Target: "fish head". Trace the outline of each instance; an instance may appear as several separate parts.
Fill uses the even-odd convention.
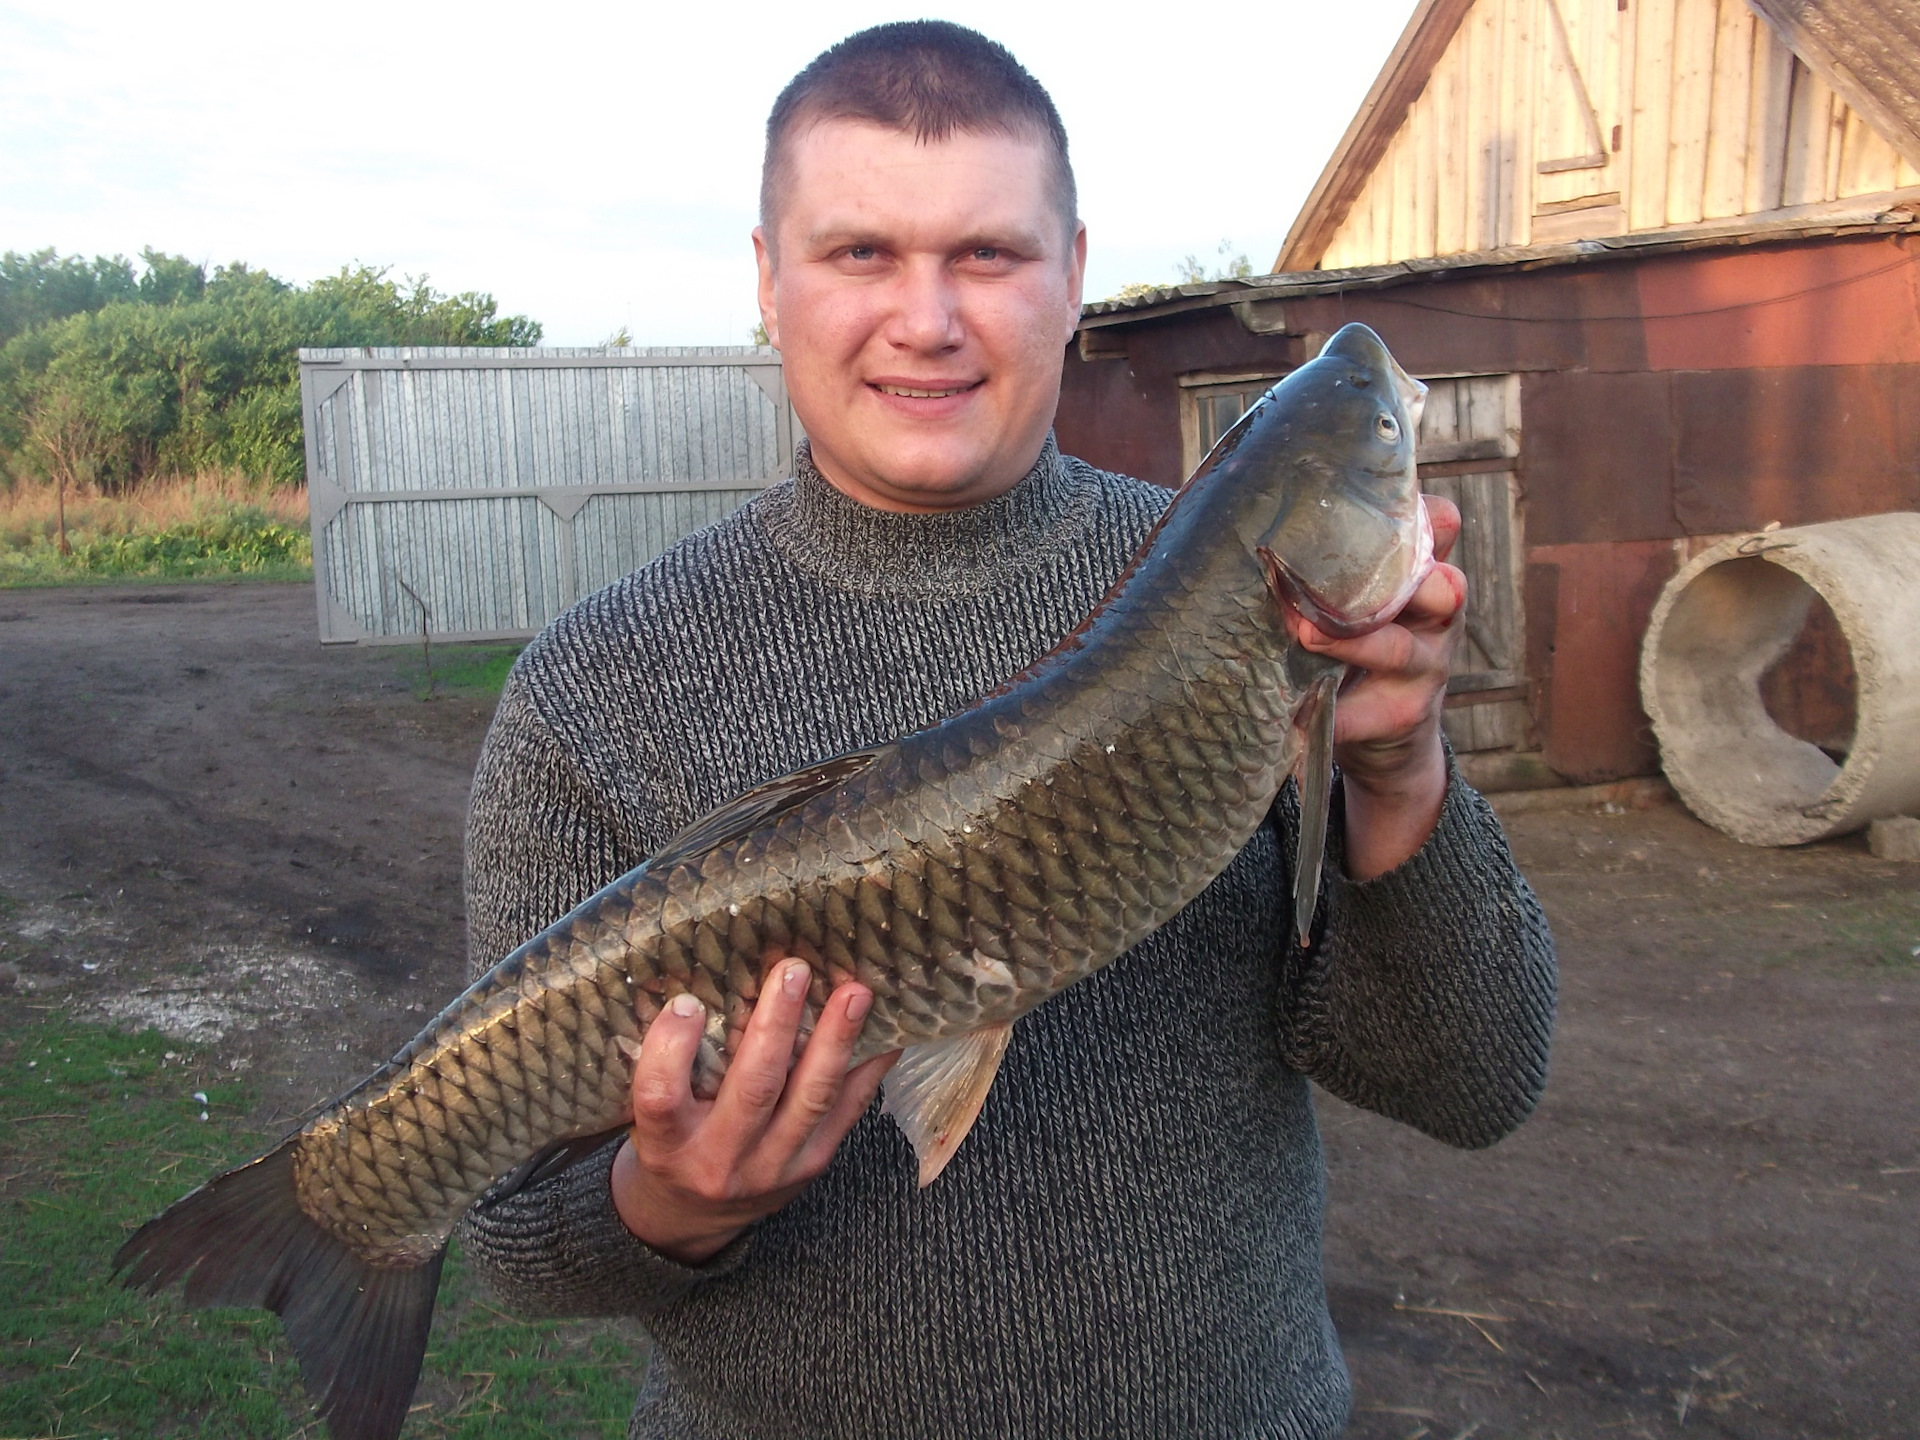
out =
[[[1338,331],[1318,357],[1277,384],[1246,417],[1236,459],[1248,488],[1236,527],[1259,556],[1274,595],[1330,635],[1349,638],[1384,626],[1407,602],[1433,565],[1433,535],[1419,490],[1414,441],[1427,387],[1404,371],[1371,328],[1355,323]]]

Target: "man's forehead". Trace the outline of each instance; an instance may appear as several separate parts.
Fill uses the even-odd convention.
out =
[[[796,181],[814,181],[855,169],[907,171],[983,165],[1029,172],[1043,184],[1051,165],[1051,150],[1044,137],[1034,130],[954,130],[943,136],[924,137],[907,130],[856,118],[826,117],[798,127],[789,138],[787,159]]]
[[[1019,231],[1037,236],[1054,208],[1050,151],[1038,136],[957,131],[941,139],[921,140],[910,133],[863,121],[835,119],[822,121],[794,136],[783,198],[784,219],[808,235],[879,225],[977,228],[1012,240]]]

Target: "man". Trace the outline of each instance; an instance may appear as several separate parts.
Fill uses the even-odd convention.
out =
[[[1317,943],[1306,953],[1287,943],[1290,801],[1203,897],[1121,960],[1022,1019],[976,1127],[939,1180],[921,1192],[905,1142],[871,1102],[891,1056],[845,1071],[870,995],[842,984],[788,1074],[807,972],[797,960],[766,991],[716,1100],[697,1101],[688,1081],[702,1016],[663,1013],[634,1065],[635,1124],[627,1141],[519,1196],[475,1207],[467,1251],[500,1292],[530,1312],[635,1315],[657,1344],[629,1436],[1334,1436],[1349,1398],[1318,1267],[1323,1165],[1306,1079],[1458,1145],[1491,1144],[1526,1115],[1542,1087],[1555,981],[1547,929],[1483,802],[1452,775],[1437,723],[1464,584],[1441,565],[1393,627],[1340,644],[1302,625],[1301,641],[1369,671],[1341,705],[1339,816]],[[993,689],[1070,632],[1116,578],[1169,497],[1058,454],[1049,435],[1064,348],[1076,326],[1085,251],[1059,117],[1042,89],[999,47],[960,27],[926,22],[867,30],[822,55],[782,94],[771,115],[757,246],[762,311],[807,435],[793,478],[557,620],[516,665],[478,767],[468,841],[473,963],[487,966],[716,804],[769,777],[930,724]],[[1441,506],[1436,525],[1449,544],[1458,516]]]

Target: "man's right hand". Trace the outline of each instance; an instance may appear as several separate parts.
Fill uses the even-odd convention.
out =
[[[632,1067],[633,1128],[615,1159],[610,1181],[615,1208],[629,1230],[661,1254],[685,1264],[698,1264],[714,1255],[755,1221],[779,1209],[826,1169],[843,1138],[865,1112],[899,1052],[871,1059],[849,1072],[847,1065],[873,999],[868,987],[852,981],[834,990],[797,1062],[792,1061],[810,979],[807,962],[792,958],[773,967],[715,1099],[702,1102],[692,1093],[691,1076],[707,1015],[692,995],[677,996],[653,1021]]]

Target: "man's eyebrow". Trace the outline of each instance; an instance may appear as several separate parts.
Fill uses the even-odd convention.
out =
[[[985,248],[1012,250],[1020,254],[1037,256],[1045,253],[1045,241],[1039,232],[1022,227],[1003,229],[985,229],[964,235],[953,245],[956,253]],[[802,243],[807,251],[816,253],[860,245],[888,248],[894,243],[879,230],[853,226],[831,226],[807,233]]]
[[[1026,255],[1039,255],[1045,253],[1045,242],[1039,232],[1020,228],[1012,228],[1001,230],[984,230],[962,238],[956,248],[960,250],[971,250],[984,248],[1007,249]]]
[[[884,243],[877,231],[851,226],[825,228],[810,232],[804,238],[804,244],[810,250],[839,248],[851,245],[873,245]]]

